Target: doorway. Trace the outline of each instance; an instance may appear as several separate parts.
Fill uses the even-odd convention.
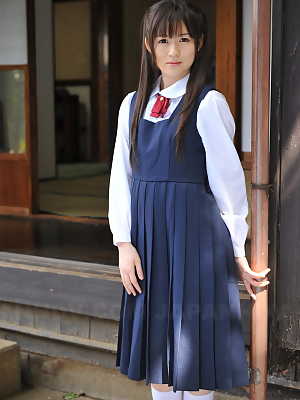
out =
[[[93,55],[96,50],[94,46],[98,32],[94,28],[96,17],[99,21],[99,16],[95,15],[95,7],[91,0],[52,0],[51,8],[52,18],[52,38],[53,86],[52,100],[54,104],[54,108],[51,121],[52,129],[47,131],[47,138],[44,137],[46,130],[40,131],[39,159],[44,161],[39,163],[39,213],[43,213],[73,217],[106,218],[108,209],[109,157],[109,150],[105,145],[108,141],[108,127],[103,125],[99,128],[95,115],[98,111],[95,106],[98,102],[99,89],[97,84],[100,80],[102,88],[105,84],[105,77],[94,64],[95,59]],[[108,51],[102,36],[101,40],[103,53]],[[36,11],[41,14],[45,12],[36,5]],[[103,20],[107,19],[109,15],[100,15]],[[40,86],[44,86],[44,82],[40,82]],[[39,45],[37,39],[37,51]],[[105,12],[104,6],[101,11]]]

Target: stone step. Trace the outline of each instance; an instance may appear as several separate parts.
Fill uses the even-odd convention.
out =
[[[66,395],[71,392],[69,392],[57,391],[42,387],[37,387],[35,388],[25,389],[20,392],[5,399],[6,400],[61,400],[65,397],[62,397]],[[80,393],[78,394],[79,398],[74,396],[74,399],[79,400],[95,400],[93,399],[84,395],[80,395]],[[72,398],[71,395],[70,398]]]
[[[7,340],[0,339],[0,399],[3,399],[8,396],[18,392],[21,390],[21,370],[20,359],[19,346],[16,342]]]
[[[96,365],[63,358],[46,357],[38,354],[32,354],[28,355],[21,353],[23,360],[23,365],[30,365],[30,374],[31,380],[29,383],[35,387],[44,387],[55,391],[68,392],[73,392],[79,394],[85,393],[86,396],[99,400],[151,400],[152,398],[150,385],[147,386],[143,380],[139,381],[131,380],[125,375],[121,373],[115,368],[106,368],[100,365]],[[225,400],[229,399],[236,400],[245,400],[249,397],[245,388],[235,388],[229,391],[216,391],[215,400]],[[27,397],[16,398],[6,400],[27,400]],[[35,399],[30,397],[28,397],[28,400]],[[55,396],[52,400],[56,400]],[[45,397],[40,397],[41,400]]]

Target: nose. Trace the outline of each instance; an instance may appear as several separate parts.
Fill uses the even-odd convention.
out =
[[[169,49],[169,56],[174,57],[179,56],[179,52],[180,52],[179,48],[179,44],[174,41],[175,42],[170,42]]]

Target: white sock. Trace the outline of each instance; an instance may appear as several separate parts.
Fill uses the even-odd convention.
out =
[[[189,392],[191,391],[184,391],[183,398],[185,400],[197,400],[195,399],[203,400],[213,400],[214,398],[214,391],[212,391],[209,393],[201,395],[196,395]]]
[[[163,392],[156,389],[151,385],[152,399],[155,400],[182,400],[182,391],[178,391],[178,389],[175,394],[173,391],[174,390],[170,388],[171,390],[167,392]]]

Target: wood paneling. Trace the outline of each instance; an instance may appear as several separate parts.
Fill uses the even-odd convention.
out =
[[[94,135],[94,160],[106,162],[110,160],[116,132],[118,113],[122,95],[122,46],[120,39],[122,36],[122,2],[118,0],[103,1],[91,0],[92,24],[92,84],[91,88],[92,104],[92,123]]]
[[[271,216],[270,220],[271,242],[270,249],[272,266],[276,277],[276,287],[272,288],[272,332],[277,334],[272,336],[271,364],[278,369],[287,369],[290,379],[299,382],[299,373],[295,370],[294,361],[290,354],[296,350],[300,351],[300,330],[299,283],[300,279],[299,264],[299,243],[300,239],[299,220],[300,183],[299,167],[300,125],[299,121],[300,99],[299,95],[300,85],[299,69],[300,65],[299,41],[300,29],[299,21],[300,15],[300,3],[296,0],[274,0],[274,7],[273,58],[272,72],[273,80],[272,84],[271,155],[271,177],[274,183],[274,189],[271,196]]]
[[[240,134],[240,104],[241,82],[241,27],[242,23],[241,12],[242,2],[238,0],[217,0],[216,3],[216,89],[224,94],[228,102],[236,123],[236,127],[235,144],[238,151],[240,151],[240,145],[241,141]]]

